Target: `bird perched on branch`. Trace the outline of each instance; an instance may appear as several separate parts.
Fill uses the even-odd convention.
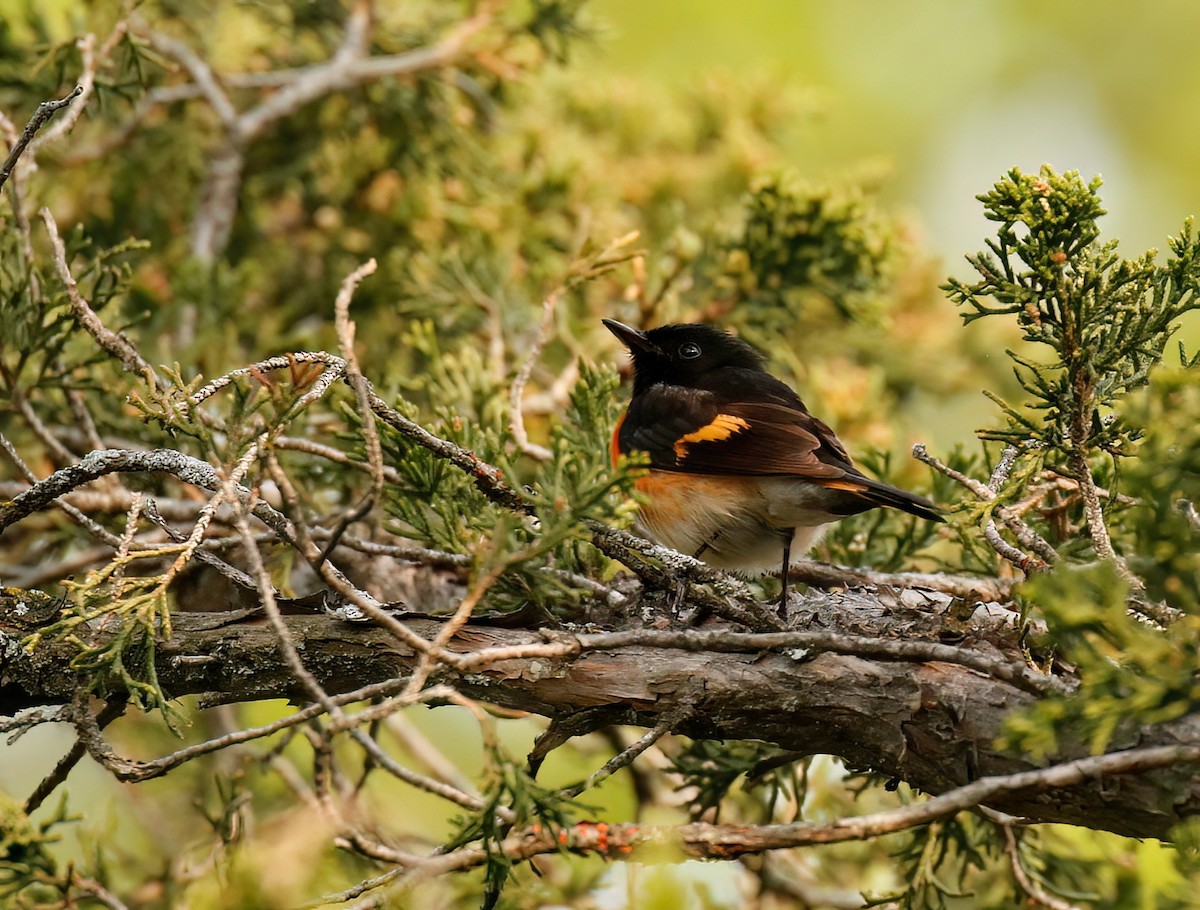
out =
[[[942,521],[935,505],[926,499],[861,474],[830,427],[810,414],[798,394],[764,369],[764,357],[746,342],[709,325],[671,324],[643,332],[609,318],[604,325],[627,347],[632,357],[634,383],[631,404],[614,429],[613,456],[639,451],[648,452],[650,471],[636,483],[647,500],[640,513],[643,526],[656,541],[720,568],[750,573],[780,571],[783,583],[779,609],[786,605],[788,566],[818,542],[826,524],[880,506],[889,506],[932,521]]]

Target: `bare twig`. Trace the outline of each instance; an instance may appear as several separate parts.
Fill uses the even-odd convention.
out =
[[[76,871],[72,871],[71,878],[72,885],[81,892],[90,896],[111,910],[129,910],[128,906],[99,882],[89,877],[82,875]]]
[[[388,557],[399,560],[438,568],[458,570],[468,568],[472,563],[472,557],[467,554],[436,550],[408,543],[391,544],[344,535],[339,542],[340,546],[371,556]],[[312,532],[315,540],[324,541],[329,539],[331,532],[320,528],[314,528]]]
[[[31,118],[11,149],[5,161],[0,167],[0,188],[6,183],[20,158],[38,131],[55,112],[67,106],[84,92],[84,85],[77,85],[70,93],[60,99],[40,103]]]
[[[985,484],[954,469],[929,453],[925,445],[919,443],[912,446],[912,456],[963,486],[979,498],[989,500],[994,498],[994,493]]]
[[[404,766],[379,746],[376,741],[359,728],[355,728],[350,731],[351,736],[364,748],[369,756],[381,768],[403,782],[429,793],[439,796],[463,808],[473,811],[478,811],[486,807],[486,801],[474,794],[461,790],[449,783],[417,772]],[[510,809],[501,806],[496,809],[497,816],[510,823],[515,817]]]
[[[1130,750],[1085,758],[1033,771],[984,778],[923,801],[854,818],[843,818],[827,823],[798,823],[750,826],[695,823],[676,827],[581,822],[569,828],[548,831],[537,825],[513,833],[500,844],[488,847],[472,846],[428,858],[394,882],[396,886],[405,887],[452,872],[479,866],[497,851],[515,861],[565,849],[619,859],[635,856],[638,848],[651,845],[672,845],[691,855],[713,859],[730,859],[752,853],[810,845],[867,839],[926,825],[1016,791],[1068,789],[1101,777],[1146,772],[1175,765],[1200,763],[1200,745],[1175,745]]]
[[[473,784],[456,763],[413,723],[401,714],[393,714],[384,719],[385,730],[397,739],[407,753],[423,766],[434,777],[464,792],[472,790]]]
[[[15,383],[10,385],[11,390],[10,398],[15,408],[31,431],[48,451],[59,467],[76,460],[75,455],[61,443],[50,428],[46,426],[31,405],[23,390]]]
[[[58,227],[49,209],[43,207],[39,214],[46,226],[52,245],[54,262],[59,275],[67,291],[73,315],[82,328],[95,339],[102,349],[120,361],[128,371],[141,375],[153,384],[157,384],[157,376],[150,365],[124,336],[105,327],[89,304],[82,296],[68,265],[65,247],[59,234]]]
[[[94,537],[115,548],[119,545],[119,538],[95,522],[71,504],[59,501],[54,504]],[[14,497],[14,501],[34,491],[42,483],[21,457],[16,448],[9,439],[0,432],[0,447],[21,474],[31,485],[29,489]],[[7,525],[4,519],[4,506],[0,504],[0,536]],[[52,496],[30,511],[44,507],[56,498]]]
[[[275,437],[274,444],[276,449],[299,451],[319,457],[362,472],[370,473],[374,470],[370,464],[352,459],[347,452],[312,440],[283,436]],[[400,475],[391,465],[382,465],[383,476],[386,483],[395,484],[400,483]]]
[[[110,752],[99,761],[120,781],[135,783],[160,777],[193,759],[266,737],[304,723],[325,713],[325,706],[315,703],[266,725],[241,729],[216,738],[192,745],[156,759],[143,761],[121,758]],[[403,684],[403,680],[390,680],[362,687],[353,691],[332,696],[332,700],[339,706],[395,693]],[[421,694],[421,701],[435,699],[444,694],[432,687]],[[50,717],[38,722],[52,722],[61,718]]]
[[[85,744],[78,737],[68,751],[59,761],[54,768],[37,786],[24,803],[25,814],[32,814],[66,779],[72,769],[87,752]],[[102,730],[123,713],[126,704],[120,700],[114,700],[106,703],[97,716],[95,722],[98,730]]]
[[[74,43],[79,50],[82,63],[79,85],[82,89],[79,103],[74,105],[44,133],[33,140],[30,146],[30,156],[35,157],[42,147],[56,141],[70,131],[85,109],[92,95],[99,66],[106,61],[128,30],[128,17],[123,17],[115,23],[112,31],[97,51],[95,34],[88,33]]]
[[[191,554],[193,558],[215,570],[236,586],[248,590],[255,590],[255,582],[245,573],[204,549],[202,540]],[[146,503],[145,513],[148,519],[164,531],[168,538],[177,543],[183,543],[188,539],[168,525],[159,513],[156,501],[152,499]]]
[[[985,525],[983,532],[984,538],[996,553],[1026,574],[1033,574],[1044,571],[1048,568],[1046,564],[1031,554],[1026,553],[1019,548],[1011,544],[1002,537],[993,518],[989,518]]]
[[[93,450],[107,447],[100,436],[93,417],[87,406],[84,396],[78,389],[68,388],[65,392],[70,409],[78,424],[78,428]]]
[[[0,734],[8,734],[6,744],[11,745],[32,729],[43,724],[70,722],[70,710],[67,706],[55,705],[27,709],[12,716],[6,716],[0,715]]]
[[[580,783],[564,789],[563,793],[570,797],[574,797],[598,785],[618,771],[630,765],[638,757],[693,713],[694,709],[690,704],[683,704],[664,714],[658,723],[635,742],[615,756]]]
[[[557,290],[546,297],[543,303],[543,317],[532,345],[510,387],[510,428],[517,446],[522,452],[538,461],[548,461],[554,456],[548,448],[531,442],[528,437],[525,427],[523,409],[523,393],[528,380],[553,327],[554,316],[559,294]]]
[[[413,632],[410,628],[383,609],[383,605],[368,593],[351,583],[348,578],[327,559],[322,558],[322,551],[316,545],[306,526],[300,522],[295,524],[288,524],[293,536],[285,539],[299,551],[309,564],[332,589],[344,597],[364,615],[420,654],[428,652],[432,646],[430,642]],[[284,498],[299,515],[298,497],[289,479],[280,466],[273,452],[267,452],[266,463]],[[442,654],[440,659],[451,666],[456,665],[458,658],[452,654]]]
[[[380,875],[366,879],[351,887],[342,891],[327,894],[316,900],[301,905],[300,910],[317,910],[317,908],[327,908],[333,904],[343,904],[361,897],[370,892],[390,884],[406,872],[408,865],[398,865]],[[365,906],[360,903],[353,906]]]
[[[151,31],[146,34],[152,46],[157,50],[174,59],[187,70],[198,93],[206,100],[225,128],[230,131],[236,130],[238,115],[237,111],[220,85],[216,76],[209,65],[185,43],[173,37],[157,31]]]
[[[1045,571],[1057,558],[1057,553],[1051,545],[1017,515],[1004,506],[997,506],[991,511],[983,529],[985,539],[1000,556],[1027,574]],[[929,454],[925,446],[918,444],[912,450],[914,457],[965,487],[981,500],[992,503],[997,497],[997,490],[1007,478],[1019,451],[1014,446],[1006,448],[988,484],[982,483],[951,468],[939,459]],[[1037,551],[1042,558],[1026,553],[1003,539],[992,516],[999,517],[1023,544]]]
[[[1030,877],[1021,860],[1019,843],[1012,825],[1001,825],[1005,837],[1006,849],[1014,879],[1030,900],[1052,910],[1081,910],[1075,905],[1048,893],[1034,882]]]
[[[320,558],[323,563],[350,525],[364,516],[371,510],[383,491],[385,480],[382,449],[374,415],[370,408],[368,383],[360,368],[354,348],[355,326],[349,317],[349,307],[355,289],[362,279],[374,273],[377,267],[376,260],[372,258],[348,275],[342,284],[335,302],[335,325],[341,353],[345,361],[345,375],[355,394],[359,414],[362,421],[362,434],[372,481],[370,489],[359,502],[345,513],[331,533]]]

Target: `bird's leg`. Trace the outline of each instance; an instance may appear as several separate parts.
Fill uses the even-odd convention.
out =
[[[781,573],[781,592],[778,607],[779,618],[786,620],[787,610],[788,580],[790,561],[791,549],[795,533],[795,527],[787,530],[784,537]]]
[[[680,575],[671,610],[673,616],[679,619],[688,589],[688,582],[686,576]],[[715,542],[720,535],[719,530],[692,554],[693,559],[698,559],[709,549],[711,544]],[[697,617],[692,617],[694,622]]]

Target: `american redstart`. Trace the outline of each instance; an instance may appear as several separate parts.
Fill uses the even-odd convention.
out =
[[[924,498],[863,475],[830,428],[810,413],[796,392],[764,369],[764,357],[746,342],[710,325],[670,324],[642,332],[610,318],[604,324],[631,351],[634,376],[632,400],[614,430],[612,457],[637,451],[648,453],[650,471],[636,483],[646,499],[639,517],[647,533],[657,541],[720,568],[751,573],[780,570],[783,581],[780,606],[786,605],[788,566],[820,540],[825,524],[880,506],[890,506],[932,521],[942,521],[935,505]]]

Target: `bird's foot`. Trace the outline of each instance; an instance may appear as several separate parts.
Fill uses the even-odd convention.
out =
[[[709,609],[702,605],[691,606],[687,605],[687,598],[690,591],[690,581],[684,576],[680,576],[678,580],[669,608],[672,626],[686,628],[698,625],[708,615]]]

